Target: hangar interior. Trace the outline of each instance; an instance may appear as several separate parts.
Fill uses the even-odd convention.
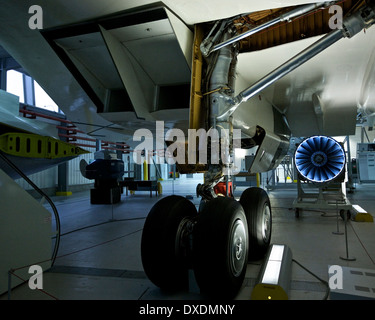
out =
[[[164,292],[150,282],[144,272],[140,255],[140,244],[143,225],[150,209],[161,198],[171,195],[179,195],[187,198],[198,208],[201,200],[196,196],[196,185],[203,180],[203,174],[179,175],[173,165],[161,164],[135,165],[130,153],[112,151],[125,163],[123,178],[147,179],[157,181],[161,185],[150,192],[147,188],[129,192],[124,189],[117,203],[91,204],[90,191],[94,186],[93,181],[82,176],[79,166],[81,159],[91,162],[100,142],[91,142],[91,153],[82,155],[64,165],[30,175],[30,179],[50,196],[58,212],[60,227],[59,243],[53,266],[43,264],[35,253],[35,264],[41,264],[46,270],[43,274],[43,290],[31,290],[27,283],[31,275],[22,263],[15,265],[9,270],[2,270],[2,299],[47,299],[110,299],[149,300],[172,299],[204,299],[194,283],[194,274],[190,275],[191,281],[189,290],[176,293]],[[296,171],[293,162],[293,149],[276,170],[258,175],[245,175],[246,163],[254,157],[252,149],[238,155],[241,159],[241,171],[235,181],[235,195],[236,199],[247,188],[257,185],[268,190],[272,206],[272,243],[288,245],[293,257],[288,298],[292,300],[308,300],[356,298],[362,299],[373,298],[375,294],[375,285],[370,285],[373,281],[375,257],[374,226],[372,219],[355,219],[355,210],[351,209],[352,215],[347,222],[340,213],[340,199],[335,196],[335,186],[332,187],[333,197],[328,208],[322,208],[318,203],[301,209],[297,217],[294,203],[298,196],[298,187]],[[375,172],[373,161],[375,155],[374,132],[369,127],[358,122],[356,136],[336,137],[346,144],[346,150],[350,160],[347,169],[346,195],[351,205],[359,205],[372,217],[374,212]],[[29,227],[23,224],[37,223],[22,215],[10,222],[3,217],[7,213],[2,209],[2,228],[9,223],[8,232],[17,233],[17,239],[2,231],[2,250],[24,250],[35,234],[46,229],[42,226]],[[17,196],[23,198],[26,207],[41,205],[51,216],[52,228],[56,234],[56,217],[51,206],[23,178],[17,178],[16,183],[2,184],[2,199],[8,195],[5,189],[18,188]],[[333,264],[352,270],[344,281],[355,274],[359,278],[353,280],[355,289],[336,294],[328,291],[329,269]],[[256,260],[248,264],[245,280],[236,299],[249,301],[264,260]],[[54,123],[63,117],[62,113],[51,111],[21,102],[20,108],[34,111],[40,120]],[[47,247],[42,249],[50,253],[49,245],[56,246],[56,235],[49,239],[49,235],[45,235]],[[89,143],[84,135],[80,135],[83,139],[76,142],[87,147]],[[18,209],[11,199],[10,211]],[[61,171],[66,173],[67,179],[61,179]],[[22,205],[20,210],[27,214],[27,210]],[[69,192],[57,195],[61,189]],[[314,186],[309,186],[309,190],[314,190]],[[295,138],[295,145],[300,139]]]
[[[209,297],[200,291],[197,274],[190,270],[186,274],[187,283],[185,290],[173,291],[161,290],[150,278],[141,254],[143,237],[148,214],[164,199],[177,195],[185,205],[194,207],[196,211],[208,209],[196,190],[207,179],[203,173],[180,173],[175,164],[159,163],[157,152],[141,164],[135,162],[133,147],[124,142],[101,140],[92,133],[105,127],[92,128],[90,136],[78,128],[44,92],[39,85],[6,50],[0,47],[0,111],[4,119],[0,128],[0,300],[205,300]],[[355,134],[348,136],[337,136],[334,145],[329,138],[315,142],[314,137],[292,137],[289,150],[276,169],[254,174],[247,172],[263,145],[236,151],[235,156],[239,164],[239,173],[233,177],[233,197],[241,203],[241,195],[254,186],[267,191],[270,205],[262,221],[266,238],[270,239],[270,247],[265,256],[248,261],[243,281],[234,300],[266,299],[312,300],[375,299],[375,228],[373,220],[375,213],[375,133],[373,129],[373,117],[358,113]],[[76,63],[75,69],[79,69],[95,85],[95,77],[86,70],[82,61],[93,53],[83,45],[100,42],[100,50],[108,49],[112,55],[119,50],[113,34],[117,31],[101,28],[94,36],[84,33],[78,35],[69,28],[63,32],[52,30],[50,40],[58,51]],[[328,183],[319,184],[304,171],[302,147],[311,143],[326,144],[342,155],[343,167],[332,178],[319,173],[319,179]],[[172,91],[177,96],[185,95],[189,74],[184,55],[179,50],[179,60],[173,62],[186,68],[178,88],[171,86],[158,86],[159,103],[168,105],[162,110],[153,110],[159,115],[183,116],[189,113],[186,104],[175,111],[167,94]],[[231,270],[237,275],[240,262],[245,259],[242,250],[242,236],[247,237],[244,225],[234,224],[233,242],[227,253]],[[116,123],[117,103],[125,92],[106,92],[96,86],[102,107],[115,109],[102,116]],[[179,251],[191,235],[185,235],[191,221],[181,220],[171,251]],[[281,152],[283,140],[263,133],[267,146]],[[127,88],[132,86],[123,75],[102,67],[100,76],[119,76]],[[24,131],[49,132],[54,139],[33,138]],[[199,250],[203,260],[205,251],[217,250],[215,240],[207,239],[207,246]],[[320,167],[328,161],[322,152],[315,152],[313,157]],[[45,150],[49,161],[41,163],[34,159]],[[171,33],[172,27],[163,14],[162,25]],[[29,172],[21,172],[17,167],[27,161]],[[281,113],[272,105],[272,114],[276,122]],[[120,35],[129,41],[126,27],[121,26]],[[209,265],[213,272],[220,268],[212,258]],[[219,288],[223,278],[210,279]],[[315,110],[318,118],[323,105],[317,104]],[[143,48],[135,47],[139,55],[147,55]],[[258,103],[266,105],[266,101],[259,94]],[[157,262],[159,251],[149,255]],[[170,77],[178,76],[171,68],[168,73]],[[279,150],[271,143],[275,140],[281,146]],[[176,272],[172,270],[162,270],[163,275]],[[345,126],[347,113],[339,125]],[[138,69],[134,71],[144,75],[145,70]],[[143,94],[137,88],[137,99]],[[160,247],[160,258],[165,249]],[[151,115],[143,110],[145,118]],[[284,130],[283,124],[275,129]],[[173,46],[177,44],[173,33]],[[262,159],[272,163],[275,159]],[[118,120],[126,127],[124,119]]]

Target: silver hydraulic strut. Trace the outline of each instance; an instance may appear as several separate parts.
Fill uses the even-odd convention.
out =
[[[368,5],[361,8],[343,20],[343,28],[332,31],[322,38],[295,56],[248,88],[239,93],[236,97],[233,98],[222,94],[221,99],[216,100],[218,112],[216,118],[217,122],[227,121],[242,102],[245,102],[255,95],[286,75],[312,58],[339,40],[345,37],[351,38],[362,30],[371,27],[375,22],[375,1],[371,1]]]
[[[255,34],[278,23],[285,21],[290,21],[295,18],[301,16],[305,15],[305,14],[321,8],[328,7],[336,2],[322,2],[320,3],[316,3],[304,5],[290,11],[282,15],[263,24],[241,34],[235,36],[221,43],[217,44],[211,48],[207,47],[202,47],[202,52],[206,57],[212,53],[223,48],[224,47],[237,42],[245,38]]]

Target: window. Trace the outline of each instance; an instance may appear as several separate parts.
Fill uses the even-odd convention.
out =
[[[30,105],[34,103],[31,101],[35,101],[35,106],[41,108],[56,112],[60,112],[60,111],[57,105],[41,87],[37,82],[30,77],[26,76],[26,78],[31,79],[33,86],[28,86],[29,90],[27,92],[27,100]],[[25,103],[25,87],[24,74],[20,72],[13,70],[8,70],[7,73],[7,86],[6,91],[15,95],[19,96],[20,103]]]
[[[45,109],[56,112],[59,112],[59,109],[57,105],[41,87],[36,81],[34,81],[35,95],[35,101],[36,107],[37,107]]]
[[[8,71],[7,72],[7,86],[6,91],[15,95],[19,96],[21,104],[22,103],[24,103],[24,95],[23,78],[23,74],[14,70],[10,70]]]

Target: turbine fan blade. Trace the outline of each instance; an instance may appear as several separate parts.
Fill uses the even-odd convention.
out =
[[[339,176],[345,167],[345,152],[342,146],[337,141],[330,137],[324,136],[314,136],[304,140],[297,148],[295,155],[295,162],[297,170],[302,177],[313,182],[324,183],[333,180]]]

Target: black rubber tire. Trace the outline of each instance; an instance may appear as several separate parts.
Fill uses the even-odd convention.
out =
[[[223,197],[219,197],[207,202],[198,216],[197,224],[195,226],[193,236],[193,267],[196,280],[203,294],[207,294],[211,297],[220,298],[232,298],[237,294],[241,287],[245,276],[247,265],[247,221],[242,206],[232,198]],[[240,225],[244,235],[242,249],[238,260],[240,262],[236,272],[231,265],[231,250],[233,247],[232,236],[238,225]]]
[[[145,223],[142,235],[141,244],[141,257],[144,270],[149,279],[158,287],[165,290],[171,291],[186,289],[188,285],[188,267],[186,262],[176,250],[176,237],[178,229],[182,220],[187,217],[194,218],[198,214],[194,204],[185,198],[180,196],[169,196],[162,199],[155,204],[150,211]]]
[[[245,190],[242,194],[239,201],[243,208],[248,222],[249,238],[249,242],[248,251],[249,261],[263,258],[267,251],[271,242],[272,226],[272,212],[269,198],[266,191],[257,187],[253,187]],[[269,210],[269,223],[267,231],[264,226],[265,225],[264,220],[265,206],[268,206]]]

